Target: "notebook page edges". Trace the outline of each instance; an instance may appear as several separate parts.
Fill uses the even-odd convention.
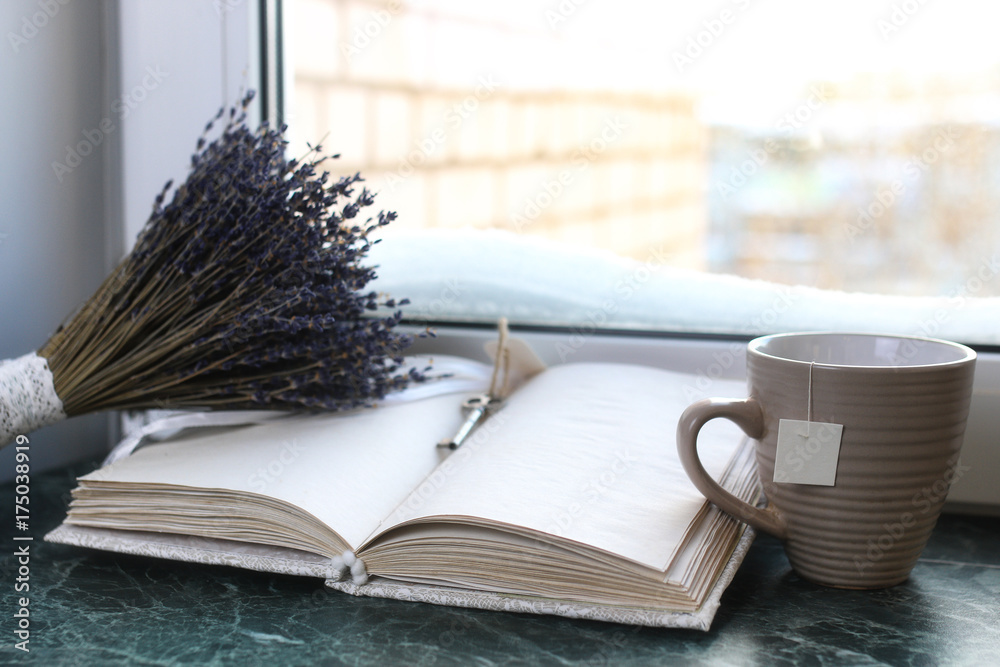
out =
[[[414,490],[379,528],[378,535],[409,523],[470,516],[588,545],[653,570],[665,572],[680,549],[697,517],[704,513],[706,501],[687,478],[677,456],[674,435],[680,414],[692,400],[693,376],[640,366],[584,363],[552,367],[522,386],[468,441]],[[737,426],[721,421],[707,425],[698,442],[704,467],[716,480],[721,477],[743,437]],[[744,394],[743,383],[715,381],[712,388],[716,393]]]
[[[80,478],[81,489],[159,492],[174,486],[173,500],[182,511],[185,495],[199,490],[220,499],[219,513],[226,512],[225,502],[236,506],[252,504],[255,495],[263,508],[277,501],[300,509],[337,534],[350,548],[356,548],[393,509],[442,461],[434,443],[453,432],[461,422],[460,394],[448,394],[407,403],[338,415],[296,416],[263,425],[186,438],[141,449],[129,457]]]

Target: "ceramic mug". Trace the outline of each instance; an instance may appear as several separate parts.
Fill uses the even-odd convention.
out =
[[[792,568],[804,578],[823,585],[862,589],[889,587],[907,579],[930,535],[956,471],[971,399],[976,353],[964,345],[929,338],[841,333],[793,333],[760,337],[747,344],[748,398],[706,399],[688,406],[677,426],[677,447],[686,472],[697,488],[723,511],[782,540]],[[696,441],[702,425],[719,416],[735,422],[755,443],[756,463],[767,505],[763,510],[735,498],[707,475],[697,456]]]

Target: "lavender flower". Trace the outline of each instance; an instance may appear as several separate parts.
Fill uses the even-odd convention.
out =
[[[363,211],[374,203],[374,195],[362,186],[360,173],[333,181],[317,168],[326,160],[316,145],[303,162],[285,159],[285,126],[275,129],[264,123],[255,132],[246,126],[246,111],[253,93],[231,110],[220,137],[210,141],[209,134],[225,110],[209,122],[192,158],[190,174],[166,202],[172,183],[155,198],[152,214],[129,257],[117,268],[81,311],[38,352],[48,360],[67,415],[99,410],[142,407],[293,408],[336,410],[371,404],[385,394],[426,379],[421,371],[402,368],[402,352],[412,340],[394,331],[402,312],[383,313],[408,303],[382,297],[367,288],[376,271],[364,263],[374,232],[396,218],[392,211],[364,219]]]

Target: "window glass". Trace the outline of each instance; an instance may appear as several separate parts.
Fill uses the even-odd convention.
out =
[[[361,172],[378,195],[377,205],[399,212],[384,245],[425,230],[426,253],[447,244],[453,271],[426,289],[423,314],[471,319],[493,315],[476,289],[513,289],[528,321],[578,322],[610,298],[617,304],[602,320],[620,326],[747,332],[746,322],[763,315],[761,307],[732,320],[718,315],[736,294],[759,293],[765,305],[784,294],[807,294],[810,307],[790,320],[775,319],[758,330],[808,326],[864,328],[864,313],[845,313],[842,295],[814,295],[803,288],[913,297],[918,301],[859,299],[877,316],[892,312],[901,333],[940,334],[991,343],[996,333],[978,330],[987,310],[968,321],[966,303],[999,296],[1000,168],[1000,52],[994,46],[1000,5],[976,0],[813,3],[739,0],[712,3],[575,0],[480,2],[452,0],[287,0],[286,54],[291,65],[287,113],[296,153],[305,153],[307,140],[341,155],[337,172]],[[517,246],[559,257],[553,267],[579,273],[591,265],[604,282],[576,309],[527,300],[551,271],[517,268]],[[673,303],[660,292],[680,279],[697,283],[683,317],[671,319],[649,309]],[[497,253],[471,253],[478,260],[455,258],[455,238],[504,248],[502,267],[493,266]],[[638,292],[642,267],[657,276],[640,300],[623,299],[626,278]],[[920,327],[940,303],[951,309],[942,326]],[[747,281],[732,284],[714,273],[768,281],[769,288]],[[728,288],[729,301],[713,308],[711,293]],[[419,297],[421,275],[406,275]],[[635,261],[617,264],[610,254]]]

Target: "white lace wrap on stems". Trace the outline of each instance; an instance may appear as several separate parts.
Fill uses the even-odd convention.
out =
[[[54,423],[66,418],[62,402],[56,393],[47,360],[33,353],[14,359],[0,361],[0,446],[8,444],[19,434],[24,434]]]

